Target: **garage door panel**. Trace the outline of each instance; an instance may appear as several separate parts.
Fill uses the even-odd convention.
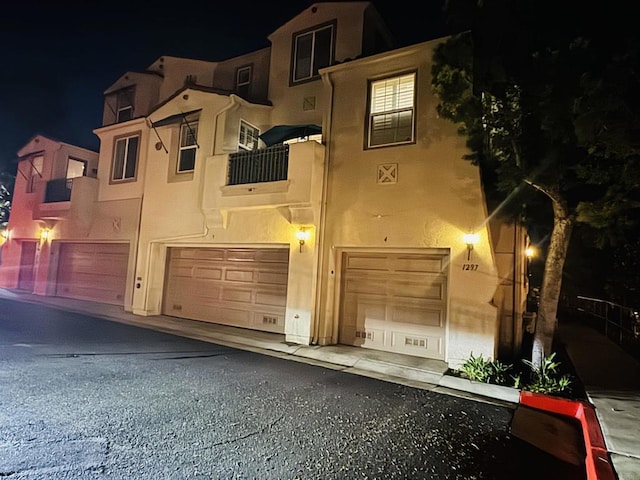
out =
[[[443,262],[441,257],[429,257],[411,256],[409,257],[400,257],[393,263],[393,270],[400,272],[423,272],[440,273],[443,269]]]
[[[353,271],[360,270],[374,271],[376,270],[385,271],[388,269],[386,257],[380,256],[375,256],[371,255],[367,256],[349,255],[346,261],[346,268]]]
[[[260,291],[256,293],[255,303],[258,305],[266,305],[278,307],[286,307],[286,292],[276,292]]]
[[[425,307],[421,308],[413,308],[406,306],[391,306],[390,321],[397,323],[407,323],[419,325],[438,327],[443,327],[443,311],[439,309],[437,310],[431,310]]]
[[[232,288],[223,288],[221,299],[227,301],[232,301],[246,303],[251,302],[252,298],[252,291]]]
[[[250,283],[254,282],[254,272],[249,270],[242,270],[228,269],[225,273],[225,280],[229,281],[244,282]]]
[[[233,248],[188,248],[170,248],[168,254],[168,265],[163,312],[167,314],[217,323],[280,333],[284,333],[284,315],[286,304],[289,253],[288,248],[268,249]]]
[[[198,267],[184,268],[180,272],[181,276],[185,276],[189,277],[192,276],[195,278],[203,279],[220,280],[222,277],[223,270],[219,268]]]
[[[267,264],[271,263],[280,264],[280,267],[275,268],[280,268],[285,267],[285,272],[288,271],[289,254],[289,250],[280,248],[278,249],[261,249],[256,251],[255,258],[258,262]]]
[[[354,276],[350,276],[345,279],[344,285],[345,285],[344,289],[346,293],[362,294],[366,294],[378,296],[385,296],[386,294],[387,283],[386,279],[378,279]]]
[[[408,298],[423,299],[444,300],[444,284],[430,281],[430,279],[424,278],[424,283],[405,282],[401,280],[388,285],[388,295],[394,298]]]
[[[360,252],[343,254],[342,270],[339,341],[343,343],[430,358],[444,359],[446,322],[447,292],[446,267],[448,263],[448,256],[444,254],[431,254],[375,253]]]
[[[59,245],[58,268],[56,282],[56,296],[86,300],[119,305],[123,305],[125,289],[129,250],[129,245],[125,243],[117,244],[99,244],[64,242]]]
[[[354,296],[354,300],[349,305],[350,309],[345,316],[349,325],[355,325],[364,328],[365,325],[373,321],[384,321],[387,307],[385,301],[373,298],[367,299],[360,298],[357,302]]]
[[[258,271],[257,274],[256,281],[261,284],[265,284],[282,285],[287,283],[287,279],[288,275],[286,271],[285,272],[267,271]]]

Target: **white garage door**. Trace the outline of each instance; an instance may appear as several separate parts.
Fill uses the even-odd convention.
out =
[[[448,254],[441,252],[431,254],[397,253],[358,253],[343,253],[342,263],[341,290],[340,343],[429,358],[444,360],[447,298],[447,275]]]
[[[261,249],[239,248],[168,248],[168,265],[163,306],[163,314],[277,333],[284,333],[284,321],[287,292],[289,248],[267,248]]]
[[[124,305],[124,299],[129,251],[129,243],[68,243],[60,243],[56,289],[56,296],[120,305]]]

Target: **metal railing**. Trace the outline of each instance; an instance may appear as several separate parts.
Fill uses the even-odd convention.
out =
[[[636,309],[605,300],[577,295],[572,301],[568,302],[567,306],[580,313],[582,317],[601,333],[619,345],[626,351],[640,360],[640,312]]]
[[[256,150],[239,152],[230,154],[229,159],[229,165],[227,181],[227,185],[237,185],[254,183],[278,181],[287,179],[288,169],[289,145],[285,144],[280,144],[270,147]]]
[[[73,180],[72,178],[62,178],[48,181],[46,185],[44,203],[62,202],[70,200]]]

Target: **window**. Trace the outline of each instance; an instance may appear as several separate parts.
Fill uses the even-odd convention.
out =
[[[258,139],[259,131],[258,129],[243,121],[240,122],[239,145],[240,148],[246,150],[253,150],[258,148]]]
[[[111,182],[116,182],[134,179],[136,177],[139,140],[139,135],[117,138],[115,142],[113,164]]]
[[[310,31],[294,35],[294,49],[292,75],[292,82],[294,83],[315,78],[318,74],[318,70],[331,65],[333,61],[334,35],[334,24],[328,24]]]
[[[37,156],[27,160],[29,167],[29,172],[30,172],[27,183],[27,193],[31,193],[35,192],[37,188],[37,184],[42,181],[43,165],[44,156]]]
[[[116,123],[127,121],[133,118],[134,92],[134,88],[129,88],[119,91],[117,95],[116,118]]]
[[[68,179],[84,176],[86,175],[86,168],[87,162],[83,160],[76,159],[69,157],[68,159],[66,177]]]
[[[237,69],[236,74],[236,91],[241,97],[245,98],[249,96],[249,92],[250,88],[252,73],[252,66],[246,66]]]
[[[417,74],[411,73],[402,76],[376,81],[370,83],[370,97],[368,135],[368,147],[373,147],[414,142],[415,80]]]
[[[193,171],[195,166],[196,151],[198,147],[197,140],[197,136],[198,124],[197,120],[193,120],[189,121],[185,119],[181,125],[180,130],[180,134],[178,158],[177,173]]]

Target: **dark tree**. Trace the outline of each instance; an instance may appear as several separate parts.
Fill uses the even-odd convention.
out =
[[[501,208],[518,209],[525,203],[529,212],[544,200],[550,208],[552,222],[546,256],[532,355],[532,362],[538,366],[551,351],[562,284],[563,272],[572,233],[577,222],[587,224],[597,232],[599,244],[616,241],[624,231],[633,228],[640,197],[640,106],[639,47],[637,29],[612,24],[632,17],[628,5],[609,2],[607,11],[596,11],[597,6],[569,0],[560,4],[546,0],[457,0],[448,4],[450,17],[466,23],[467,30],[452,36],[434,53],[433,87],[440,100],[438,114],[460,125],[460,133],[468,137],[469,160],[480,165],[488,184],[503,202]]]

